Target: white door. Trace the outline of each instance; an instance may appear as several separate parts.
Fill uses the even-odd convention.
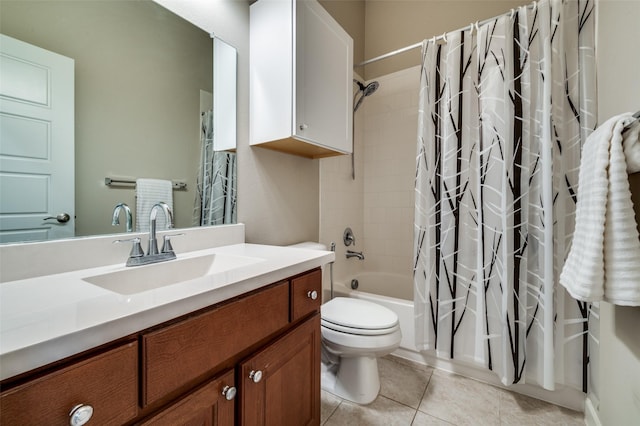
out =
[[[74,236],[74,60],[0,34],[0,242],[47,240]]]

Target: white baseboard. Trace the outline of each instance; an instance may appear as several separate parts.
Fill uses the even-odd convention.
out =
[[[585,403],[585,422],[587,426],[603,426],[599,418],[598,412],[591,398],[587,397]]]
[[[496,375],[488,370],[484,370],[472,365],[456,361],[440,359],[435,356],[422,352],[411,351],[403,348],[399,348],[390,355],[403,359],[420,366],[427,366],[454,373],[501,388],[511,391],[516,392],[577,411],[585,412],[585,400],[589,401],[581,391],[565,386],[559,387],[554,391],[546,390],[538,386],[526,384],[518,384],[507,387],[501,383]],[[598,419],[598,423],[591,423],[595,426],[601,426]],[[594,409],[595,418],[597,419],[597,413]]]

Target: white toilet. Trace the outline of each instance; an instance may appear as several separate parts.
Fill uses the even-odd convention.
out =
[[[371,403],[377,397],[380,387],[377,358],[389,354],[399,346],[402,337],[397,315],[386,307],[361,299],[337,297],[321,305],[322,367],[321,385],[322,389],[348,400],[361,404]]]
[[[375,303],[360,299],[337,297],[321,305],[322,362],[321,385],[322,389],[355,403],[366,404],[373,402],[379,393],[380,385],[377,363],[377,358],[389,354],[399,347],[402,336],[397,315],[391,310]],[[317,250],[328,250],[324,244],[313,242],[302,242],[288,247]]]

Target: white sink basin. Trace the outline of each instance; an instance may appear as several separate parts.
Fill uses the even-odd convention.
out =
[[[250,257],[221,254],[212,254],[203,256],[175,260],[143,266],[133,267],[118,271],[82,278],[87,282],[117,293],[126,295],[138,293],[159,288],[170,285],[224,272],[241,267],[260,262],[262,259]]]

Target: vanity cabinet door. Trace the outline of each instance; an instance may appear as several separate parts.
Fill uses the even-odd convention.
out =
[[[176,426],[180,425],[227,426],[234,426],[235,412],[235,396],[236,392],[233,369],[220,377],[209,382],[192,392],[187,396],[150,418],[142,422],[141,426]]]
[[[241,376],[240,421],[242,425],[290,426],[319,425],[320,421],[320,315],[316,314],[241,364],[239,369]]]
[[[92,412],[89,424],[102,425],[120,425],[136,417],[138,410],[137,404],[138,390],[138,365],[137,358],[138,346],[136,342],[132,342],[54,372],[2,393],[0,397],[0,410],[3,425],[70,425],[70,411],[82,403],[85,414],[89,410],[87,406],[91,406]]]
[[[291,301],[291,321],[294,322],[308,314],[319,309],[321,304],[322,271],[318,269],[309,273],[291,279],[290,297]]]

